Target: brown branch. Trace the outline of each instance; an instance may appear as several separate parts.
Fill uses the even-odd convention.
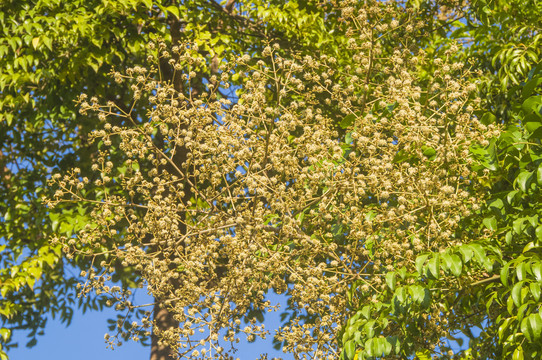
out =
[[[500,275],[494,275],[494,276],[477,281],[468,285],[470,288],[487,283],[495,282],[500,279]]]

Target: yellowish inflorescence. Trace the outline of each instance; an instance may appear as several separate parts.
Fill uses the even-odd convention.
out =
[[[452,44],[442,58],[431,58],[414,43],[421,25],[405,8],[378,1],[366,1],[362,7],[353,2],[342,2],[340,11],[349,41],[343,58],[327,55],[299,56],[284,53],[276,44],[266,47],[258,60],[246,55],[226,63],[202,91],[196,88],[198,66],[202,60],[194,46],[179,46],[169,50],[165,43],[150,45],[159,58],[168,59],[184,85],[181,91],[171,82],[158,80],[155,67],[137,67],[114,75],[115,80],[133,83],[134,102],[148,101],[148,115],[138,118],[116,104],[81,97],[81,111],[97,113],[104,126],[91,137],[103,144],[95,159],[93,180],[82,178],[78,169],[67,175],[55,175],[51,182],[59,189],[49,204],[70,201],[87,205],[93,221],[71,238],[57,237],[67,255],[83,254],[99,261],[84,274],[89,281],[81,288],[83,295],[91,291],[109,294],[120,308],[130,308],[125,291],[108,283],[117,263],[136,271],[150,292],[182,325],[159,333],[163,343],[175,348],[180,358],[227,358],[241,334],[251,339],[272,334],[297,358],[337,359],[337,334],[353,303],[376,302],[385,285],[385,272],[402,267],[413,270],[416,254],[428,251],[440,251],[484,234],[462,234],[459,221],[477,209],[479,195],[471,167],[469,147],[486,143],[499,129],[481,124],[473,114],[478,104],[473,84],[466,82],[464,64],[454,61],[458,46]],[[278,329],[267,329],[252,313],[278,310],[265,296],[271,291],[288,296],[292,320]],[[430,309],[422,331],[436,343],[444,333],[438,321],[441,308]],[[236,98],[220,96],[234,75],[244,80]],[[133,324],[132,330],[150,331],[151,317]],[[347,296],[349,285],[357,281],[363,284],[351,299]],[[421,68],[434,71],[421,76]]]

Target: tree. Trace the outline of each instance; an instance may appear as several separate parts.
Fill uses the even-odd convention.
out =
[[[47,312],[69,323],[75,302],[75,285],[78,280],[65,271],[65,266],[88,267],[87,258],[67,259],[61,256],[60,247],[52,247],[47,240],[51,232],[61,233],[67,236],[82,229],[90,220],[84,206],[63,205],[53,212],[46,210],[42,203],[47,178],[52,171],[65,171],[76,164],[82,169],[89,169],[97,153],[97,147],[88,145],[87,135],[97,124],[79,113],[74,100],[85,91],[117,104],[120,108],[129,103],[130,90],[125,83],[115,82],[108,74],[116,68],[126,68],[144,62],[148,54],[146,44],[153,39],[162,38],[169,46],[189,40],[200,44],[200,54],[204,60],[197,71],[199,83],[205,82],[226,54],[256,51],[271,39],[281,42],[284,48],[301,48],[305,51],[316,51],[321,47],[337,47],[336,43],[326,43],[324,20],[311,2],[241,2],[229,1],[223,6],[214,1],[193,1],[189,2],[137,0],[99,1],[4,1],[0,6],[0,22],[4,31],[0,43],[0,65],[4,70],[0,77],[0,119],[3,123],[1,130],[0,171],[2,191],[0,232],[2,240],[0,267],[0,315],[2,322],[0,345],[9,347],[10,332],[14,329],[32,329],[29,346],[35,344],[37,332],[45,326]],[[78,306],[96,308],[105,306],[105,300],[98,298],[79,299]],[[130,272],[118,273],[116,279],[133,286],[136,279]],[[166,62],[160,66],[165,78],[171,70]],[[141,116],[145,116],[145,106],[132,109]],[[0,348],[0,357],[6,354]]]
[[[468,347],[454,356],[449,352],[451,346],[441,341],[436,349],[417,349],[417,357],[426,358],[440,351],[440,358],[492,359],[497,358],[540,358],[540,340],[542,325],[540,311],[540,269],[539,246],[540,238],[539,181],[538,175],[540,148],[540,81],[539,24],[540,8],[536,3],[493,1],[476,1],[459,11],[465,21],[457,24],[456,29],[438,36],[457,38],[469,45],[461,51],[477,73],[478,90],[482,101],[476,116],[485,124],[495,124],[502,127],[502,132],[486,146],[475,146],[470,149],[476,160],[473,169],[478,171],[475,181],[484,185],[487,192],[474,216],[462,218],[462,232],[473,233],[482,231],[487,234],[474,242],[448,248],[442,251],[422,254],[416,258],[416,272],[397,271],[388,275],[390,289],[388,298],[373,306],[363,307],[349,320],[345,333],[344,343],[350,351],[345,357],[353,357],[356,347],[361,348],[358,358],[369,353],[381,334],[388,335],[385,329],[381,333],[372,330],[374,318],[384,318],[403,331],[402,340],[412,341],[419,338],[418,318],[412,315],[412,309],[425,308],[438,304],[440,309],[436,323],[451,340],[464,341],[456,334],[461,333],[469,339]],[[470,329],[477,327],[482,331],[476,337]],[[430,7],[430,2],[421,2],[420,6]],[[363,335],[356,337],[354,332],[362,330]],[[412,284],[405,287],[405,279]],[[403,280],[397,286],[396,278]]]
[[[275,335],[276,343],[297,358],[360,358],[388,356],[427,356],[440,350],[435,346],[464,320],[464,314],[446,308],[455,294],[446,290],[433,294],[431,289],[454,289],[459,275],[465,285],[487,280],[492,257],[483,245],[492,236],[477,223],[486,194],[470,150],[488,146],[499,127],[480,122],[476,114],[480,103],[472,77],[457,58],[461,48],[452,38],[443,38],[431,53],[425,37],[427,9],[395,2],[333,2],[321,18],[340,13],[339,33],[347,34],[346,46],[337,57],[332,47],[322,47],[319,52],[292,51],[272,42],[259,54],[244,55],[223,63],[218,72],[205,83],[193,82],[204,59],[193,42],[169,49],[165,42],[152,43],[154,66],[129,68],[117,81],[130,83],[132,101],[128,107],[81,97],[82,113],[96,113],[104,125],[91,136],[101,149],[93,163],[94,181],[82,175],[79,168],[52,178],[56,191],[51,207],[73,202],[85,205],[91,221],[73,236],[58,235],[54,240],[67,253],[95,258],[83,291],[108,293],[119,308],[132,311],[138,308],[127,300],[127,290],[107,283],[116,272],[116,263],[133,267],[153,294],[181,326],[160,327],[159,338],[181,358],[225,357],[232,355],[239,337],[267,336],[262,314],[275,308],[265,298],[271,290],[289,297],[284,323]],[[118,333],[134,338],[147,334],[153,323],[150,313]],[[231,88],[231,79],[242,79],[235,98],[224,97],[222,91]],[[175,71],[171,81],[160,77],[162,62],[171,63]],[[126,110],[141,105],[149,111],[144,118]]]

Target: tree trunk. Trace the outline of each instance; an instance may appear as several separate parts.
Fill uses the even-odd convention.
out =
[[[154,318],[156,326],[153,330],[151,337],[151,353],[150,360],[171,360],[174,355],[175,355],[173,349],[166,345],[162,345],[157,335],[156,331],[160,332],[171,328],[179,326],[179,322],[175,320],[170,312],[166,308],[160,307],[159,303],[154,304]]]
[[[153,311],[154,326],[152,331],[151,340],[151,349],[150,360],[169,360],[177,357],[177,352],[172,348],[166,344],[162,344],[160,340],[160,334],[169,329],[176,328],[180,325],[178,321],[174,319],[173,315],[165,306],[161,306],[163,299],[155,298],[155,303]],[[182,80],[179,72],[174,77],[174,72],[170,64],[165,61],[160,61],[161,72],[164,76],[162,80],[172,82],[176,91],[183,92]],[[172,44],[175,45],[180,43],[181,38],[182,24],[174,17],[170,17],[168,20],[172,37]],[[186,160],[187,148],[181,148],[175,155],[173,160],[180,169],[182,164]],[[182,233],[186,233],[186,226],[181,224],[182,229]],[[170,167],[165,170],[175,174],[175,171]],[[190,195],[188,190],[186,196],[189,200]]]
[[[151,353],[150,360],[164,360],[173,358],[178,354],[175,350],[166,345],[162,345],[160,341],[160,333],[172,328],[176,328],[180,326],[179,322],[174,319],[172,313],[168,311],[166,307],[160,306],[160,303],[166,299],[155,298],[155,302],[153,316],[155,323],[151,337]],[[184,89],[183,82],[180,71],[174,72],[172,66],[165,60],[160,62],[160,69],[163,76],[162,80],[171,81],[176,91],[181,93],[186,92],[190,92],[191,97],[195,98],[203,92],[204,87],[203,76],[197,76],[197,81],[192,83],[190,89]],[[175,16],[168,19],[172,41],[172,45],[177,45],[182,43],[182,24]],[[182,168],[182,164],[187,160],[188,149],[181,146],[173,156],[173,161],[179,169]],[[218,59],[215,55],[210,66],[210,74],[218,74]],[[235,0],[229,0],[224,8],[225,13],[230,14],[235,3]],[[192,196],[189,185],[185,183],[185,198],[182,200],[186,203]],[[177,171],[168,164],[165,166],[165,170],[173,174]],[[186,224],[180,224],[182,233],[186,233]],[[175,286],[182,286],[182,284],[175,284]]]

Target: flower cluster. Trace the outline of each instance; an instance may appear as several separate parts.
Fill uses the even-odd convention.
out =
[[[417,253],[439,250],[469,241],[474,234],[462,234],[459,220],[475,211],[479,196],[470,165],[469,146],[486,143],[499,129],[481,124],[472,113],[478,104],[472,84],[465,82],[463,64],[454,61],[455,45],[451,45],[443,58],[431,58],[415,44],[417,31],[423,25],[415,21],[407,8],[377,1],[366,1],[364,5],[346,1],[340,4],[348,44],[340,58],[324,54],[299,56],[283,52],[276,44],[265,48],[259,60],[245,55],[222,66],[221,72],[205,86],[195,84],[200,60],[194,47],[177,47],[170,53],[164,43],[151,47],[172,64],[183,86],[156,80],[155,69],[133,68],[124,75],[114,73],[115,80],[133,82],[134,101],[149,101],[149,113],[138,117],[114,105],[82,100],[82,112],[95,111],[105,125],[91,137],[103,145],[94,165],[95,179],[80,178],[78,171],[51,179],[58,190],[50,205],[69,200],[91,205],[93,222],[77,233],[76,238],[59,238],[68,254],[75,252],[102,259],[99,272],[92,270],[85,292],[91,289],[112,293],[122,305],[129,308],[116,289],[105,285],[118,262],[140,274],[149,291],[182,325],[160,332],[161,341],[175,349],[180,358],[226,358],[242,333],[249,340],[270,334],[255,314],[278,309],[265,296],[272,291],[288,296],[291,319],[273,335],[284,344],[283,350],[302,358],[337,358],[337,335],[352,303],[376,302],[385,285],[382,277],[393,268],[413,269]],[[426,338],[438,340],[442,334],[438,322],[440,308],[427,317]],[[233,73],[245,80],[236,97],[229,99],[221,95]],[[349,284],[362,281],[361,292],[347,296]],[[150,317],[133,327],[147,329],[153,324]],[[421,76],[421,68],[435,70]]]

